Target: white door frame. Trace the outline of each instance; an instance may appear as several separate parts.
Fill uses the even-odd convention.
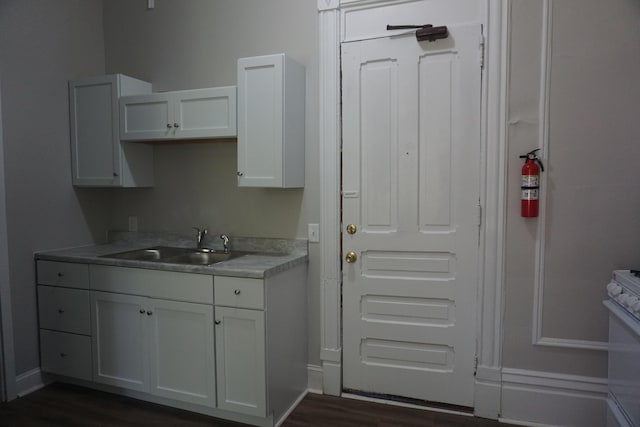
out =
[[[0,402],[16,399],[17,394],[13,340],[13,331],[9,267],[9,262],[7,238],[6,209],[6,201],[4,159],[4,150],[1,100],[2,98],[0,88]]]
[[[507,160],[506,127],[508,64],[509,0],[483,0],[485,33],[485,65],[483,75],[481,190],[482,219],[481,232],[481,259],[479,267],[478,322],[478,366],[476,378],[475,414],[485,417],[497,419],[500,411],[504,252]],[[323,393],[340,396],[342,359],[341,338],[341,313],[340,188],[341,101],[340,96],[340,43],[344,40],[349,14],[378,7],[419,2],[423,0],[318,0],[320,52],[319,89],[320,107],[319,111],[320,141],[321,201],[320,267],[321,279],[321,357],[323,373]]]

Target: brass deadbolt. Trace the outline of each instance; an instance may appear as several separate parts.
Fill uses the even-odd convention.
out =
[[[352,235],[356,233],[357,229],[356,225],[354,224],[348,224],[346,227],[346,229],[347,233]]]
[[[350,251],[346,254],[345,259],[347,263],[354,263],[357,259],[357,255],[355,252],[351,251]]]

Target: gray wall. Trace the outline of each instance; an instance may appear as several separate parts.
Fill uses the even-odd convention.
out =
[[[212,235],[224,232],[230,235],[264,237],[307,238],[307,223],[319,223],[318,72],[318,22],[316,1],[307,0],[234,1],[216,0],[156,0],[155,9],[147,10],[145,1],[111,0],[104,2],[104,16],[106,67],[107,73],[122,73],[150,81],[155,91],[236,85],[237,58],[284,52],[306,67],[306,183],[305,189],[270,189],[238,188],[236,182],[237,161],[235,140],[219,142],[155,144],[155,186],[151,189],[119,190],[115,192],[115,206],[111,224],[113,229],[126,229],[128,216],[135,214],[141,231],[169,231],[191,236],[191,226],[207,227]],[[319,364],[319,247],[311,243],[309,271],[309,347],[310,363]]]
[[[37,250],[83,245],[102,240],[110,214],[109,193],[103,190],[74,190],[71,184],[67,80],[82,76],[104,73],[104,50],[102,26],[102,4],[101,0],[65,1],[33,0],[1,0],[0,5],[0,77],[2,97],[4,157],[4,179],[6,194],[9,263],[14,327],[16,373],[20,374],[39,366],[35,284],[33,252]]]
[[[550,57],[549,126],[549,150],[544,155],[546,162],[546,223],[542,231],[544,259],[541,287],[543,295],[540,301],[542,336],[561,340],[561,344],[575,344],[577,340],[592,344],[607,340],[607,314],[601,303],[612,269],[640,266],[640,183],[637,172],[640,155],[640,81],[640,3],[636,0],[564,0],[553,2]],[[510,82],[508,199],[504,334],[503,358],[505,367],[599,377],[606,376],[606,351],[532,345],[536,247],[540,219],[524,219],[519,216],[519,178],[522,161],[517,157],[539,145],[541,85],[542,2],[514,0],[512,4]]]

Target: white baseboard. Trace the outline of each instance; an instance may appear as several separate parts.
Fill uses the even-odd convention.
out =
[[[501,369],[497,367],[478,366],[475,381],[475,392],[474,415],[479,417],[497,420],[500,416],[501,396],[501,386],[502,378]]]
[[[342,369],[341,364],[323,360],[322,364],[323,378],[323,385],[322,389],[324,394],[335,396],[340,396],[342,392],[342,388],[341,379]]]
[[[502,400],[500,421],[514,424],[532,426],[562,426],[601,427],[606,424],[606,408],[607,382],[606,378],[599,378],[505,368],[502,372]]]
[[[317,365],[312,365],[307,365],[308,375],[308,392],[316,394],[323,394],[323,370],[321,366]]]
[[[44,379],[42,374],[40,368],[35,368],[31,370],[21,374],[16,377],[16,388],[18,397],[22,397],[39,389],[43,387],[49,383]]]

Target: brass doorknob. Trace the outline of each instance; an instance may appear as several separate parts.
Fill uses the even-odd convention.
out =
[[[345,259],[347,263],[354,263],[357,259],[357,255],[355,252],[351,251],[350,251],[346,254]]]
[[[347,233],[352,235],[356,233],[357,229],[357,226],[354,224],[348,224],[346,227],[346,229]]]

